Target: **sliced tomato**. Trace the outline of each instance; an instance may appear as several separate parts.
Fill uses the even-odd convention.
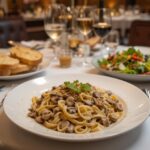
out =
[[[144,58],[140,57],[134,53],[132,56],[132,59],[135,60],[139,61],[143,61],[143,59]]]

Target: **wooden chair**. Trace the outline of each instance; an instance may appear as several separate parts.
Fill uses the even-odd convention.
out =
[[[129,39],[129,43],[127,44],[134,46],[136,45],[141,46],[150,46],[150,21],[134,21],[131,26],[130,30]]]
[[[6,18],[0,19],[0,47],[6,48],[7,46],[8,48],[8,41],[10,40],[19,41],[23,40],[27,40],[27,36],[25,23],[24,23],[23,19],[19,17],[20,18]]]

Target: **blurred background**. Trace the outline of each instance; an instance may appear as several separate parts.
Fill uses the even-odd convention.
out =
[[[98,6],[99,6],[99,0],[73,0],[75,1],[69,0],[0,0],[0,22],[5,19],[12,18],[14,19],[19,17],[23,18],[25,25],[27,36],[26,36],[28,40],[46,40],[48,37],[44,30],[44,24],[43,20],[44,16],[44,11],[48,8],[49,4],[53,3],[54,2],[60,3],[66,5],[69,9],[73,4],[75,7],[83,5]],[[112,22],[112,29],[117,31],[119,35],[119,44],[127,45],[130,44],[129,37],[130,37],[131,27],[132,23],[136,20],[144,20],[149,21],[150,19],[150,0],[102,0],[103,2],[104,7],[108,8],[111,10]],[[70,15],[72,15],[71,12]]]

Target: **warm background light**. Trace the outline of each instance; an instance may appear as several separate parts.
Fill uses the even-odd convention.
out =
[[[52,2],[52,0],[4,0],[6,1],[2,0],[5,1],[2,3],[7,3],[7,7],[9,8],[5,9],[10,12],[14,10],[16,11],[16,10],[20,11],[24,10],[25,4],[25,3],[29,3],[26,5],[31,5],[31,1],[32,3],[34,2],[39,5],[43,8],[45,8],[49,5],[48,4]],[[133,0],[128,1],[130,0],[104,0],[105,4],[105,7],[109,7],[109,8],[113,9],[119,6],[120,5],[125,5],[123,6],[127,7],[127,1],[130,2]],[[136,0],[136,5],[139,5],[140,6],[142,10],[146,11],[150,11],[150,0]],[[99,2],[99,0],[75,0],[75,5],[81,5],[85,4],[90,5],[94,5],[98,6]],[[71,0],[57,0],[58,3],[63,3],[69,6],[70,4],[71,6]]]

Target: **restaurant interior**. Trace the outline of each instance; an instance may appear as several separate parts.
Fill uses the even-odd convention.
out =
[[[149,138],[150,132],[150,28],[150,0],[0,0],[0,150],[95,150],[148,150],[150,146]]]
[[[135,44],[136,45],[141,43],[147,44],[144,46],[150,46],[149,41],[149,33],[148,29],[144,29],[144,33],[139,33],[141,38],[138,40],[136,34],[131,32],[135,32],[137,31],[133,31],[134,27],[134,26],[138,26],[136,22],[133,26],[132,28],[131,25],[134,21],[138,20],[138,21],[149,21],[150,5],[150,1],[148,0],[104,0],[103,2],[104,7],[109,8],[111,12],[112,20],[112,29],[117,30],[119,34],[119,40],[120,44],[127,45]],[[0,7],[0,17],[1,23],[6,17],[8,21],[20,18],[21,16],[22,20],[20,23],[24,27],[19,27],[24,29],[21,31],[25,33],[22,35],[21,39],[18,38],[20,37],[14,37],[19,40],[45,40],[49,38],[48,37],[44,29],[44,24],[43,20],[44,14],[44,10],[46,10],[49,4],[50,4],[54,1],[52,0],[1,0]],[[75,0],[73,5],[75,5],[73,7],[85,5],[96,7],[100,6],[99,5],[99,0],[94,0],[90,1],[90,0],[85,1]],[[57,0],[58,5],[59,3],[64,4],[67,8],[71,7],[73,1],[69,0]],[[140,27],[136,27],[139,28],[145,28],[145,23],[140,23]],[[70,9],[67,15],[72,17],[72,13]],[[143,40],[142,34],[143,35],[148,34]],[[1,26],[1,32],[4,34],[3,28]],[[0,43],[1,47],[3,47],[1,41]],[[134,43],[134,41],[138,42],[139,43]],[[147,23],[148,27],[149,26],[148,22]],[[7,42],[8,38],[6,41]]]

